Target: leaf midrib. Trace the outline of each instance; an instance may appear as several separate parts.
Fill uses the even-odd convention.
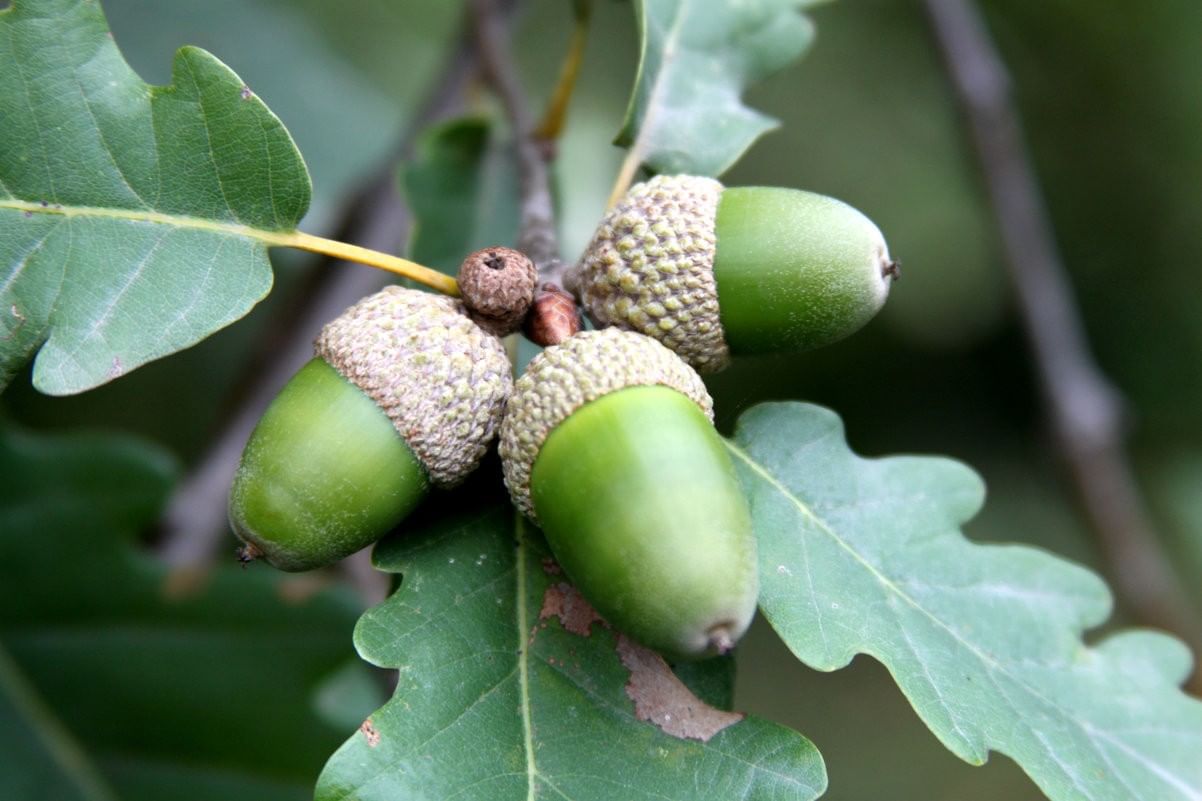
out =
[[[516,562],[515,582],[516,604],[518,619],[517,631],[518,639],[519,683],[526,763],[528,793],[526,801],[536,801],[535,782],[539,775],[534,755],[534,747],[529,680],[529,643],[527,639],[529,627],[528,617],[529,613],[526,586],[527,581],[525,523],[521,513],[514,509],[515,531],[517,544],[515,556]]]
[[[688,4],[688,0],[678,5],[678,12],[663,37],[659,66],[647,97],[646,110],[634,141],[629,149],[631,154],[641,162],[653,133],[660,97],[670,81],[664,76],[677,57],[677,51],[687,12],[685,8]],[[646,60],[646,50],[650,43],[649,31],[645,31],[642,58]]]
[[[292,235],[285,231],[274,231],[241,224],[177,214],[170,214],[146,210],[56,204],[44,205],[39,202],[30,202],[12,198],[0,200],[0,211],[8,210],[29,214],[40,214],[70,218],[99,219],[170,226],[181,229],[196,230],[259,240],[269,245],[292,245]]]

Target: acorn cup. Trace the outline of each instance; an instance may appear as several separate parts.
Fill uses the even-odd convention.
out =
[[[496,433],[512,383],[511,368],[500,340],[479,329],[467,316],[461,303],[451,298],[390,286],[354,305],[324,328],[315,343],[316,357],[299,370],[267,409],[248,441],[230,493],[229,516],[234,531],[245,543],[244,558],[261,558],[286,571],[308,570],[334,562],[380,539],[413,510],[431,486],[452,487],[475,468]]]
[[[597,326],[615,326],[643,333],[662,342],[703,373],[721,370],[733,355],[813,348],[840,340],[862,327],[882,306],[898,270],[877,227],[859,211],[835,199],[795,189],[756,187],[725,188],[712,178],[680,175],[660,176],[634,186],[602,220],[572,280]]]
[[[559,564],[588,601],[614,626],[672,659],[695,659],[729,651],[748,626],[756,608],[758,589],[755,542],[748,509],[726,447],[712,425],[712,402],[698,374],[664,346],[639,334],[612,328],[576,334],[536,356],[516,383],[502,426],[499,450],[510,495],[520,510],[540,525]]]

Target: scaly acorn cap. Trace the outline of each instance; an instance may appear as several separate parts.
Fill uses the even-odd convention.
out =
[[[479,463],[498,428],[513,382],[511,368],[501,341],[480,329],[468,316],[461,302],[451,298],[392,285],[356,304],[324,327],[315,343],[315,352],[340,374],[370,397],[385,413],[426,470],[433,483],[446,488],[460,482]]]
[[[531,470],[545,440],[552,430],[582,406],[605,395],[632,386],[664,386],[677,390],[693,401],[712,422],[712,401],[699,375],[673,352],[658,342],[640,334],[615,328],[581,332],[537,355],[516,382],[501,427],[499,451],[503,461],[504,478],[514,504],[527,516],[537,521],[530,493]]]
[[[722,369],[733,355],[805,350],[839,341],[865,325],[881,308],[898,273],[879,228],[860,211],[836,199],[803,190],[772,187],[727,187],[710,178],[677,175],[658,177],[633,187],[603,220],[571,280],[597,325],[629,328],[660,340],[701,372]]]
[[[718,292],[713,270],[717,244],[715,222],[723,185],[710,177],[661,175],[633,186],[602,220],[582,261],[577,278],[582,301],[598,326],[618,325],[661,341],[699,371],[714,372],[729,364],[730,353],[719,316]]]

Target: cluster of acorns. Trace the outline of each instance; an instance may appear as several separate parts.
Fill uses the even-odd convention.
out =
[[[712,402],[697,372],[722,369],[733,354],[813,347],[838,340],[862,326],[882,305],[896,272],[878,228],[862,214],[839,201],[794,189],[724,188],[715,179],[663,175],[634,187],[605,218],[568,283],[599,328],[553,339],[515,383],[500,336],[518,330],[535,296],[535,267],[518,253],[497,247],[473,255],[459,275],[464,301],[393,286],[365,299],[322,329],[315,356],[280,393],[251,436],[230,494],[230,519],[248,558],[261,557],[283,570],[305,570],[329,564],[377,540],[396,526],[433,486],[452,487],[474,469],[499,430],[505,481],[515,505],[541,527],[557,560],[585,597],[616,627],[672,659],[697,658],[728,651],[748,627],[758,600],[757,566],[751,520],[730,456],[712,424]]]

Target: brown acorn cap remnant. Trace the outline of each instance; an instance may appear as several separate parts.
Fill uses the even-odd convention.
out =
[[[712,401],[699,375],[678,356],[660,343],[643,335],[615,328],[577,333],[560,344],[548,348],[534,358],[515,384],[501,428],[499,451],[503,461],[505,483],[516,506],[531,519],[536,519],[529,488],[530,474],[543,443],[552,430],[583,405],[611,393],[632,386],[664,386],[677,390],[692,400],[712,422]]]
[[[463,303],[475,322],[491,334],[503,336],[516,332],[520,327],[534,298],[537,281],[536,265],[524,254],[511,248],[497,246],[479,250],[471,254],[462,262],[458,275],[458,281]]]
[[[717,287],[713,269],[717,245],[715,223],[723,185],[707,176],[663,175],[633,186],[600,223],[575,276],[583,303],[599,328],[612,325],[639,332],[661,341],[702,373],[723,369],[731,357],[720,320]]]
[[[462,480],[479,462],[497,431],[513,383],[511,367],[502,343],[471,321],[462,303],[452,298],[391,286],[358,302],[324,328],[315,343],[315,353],[366,394],[386,413],[436,485],[451,486]]]

